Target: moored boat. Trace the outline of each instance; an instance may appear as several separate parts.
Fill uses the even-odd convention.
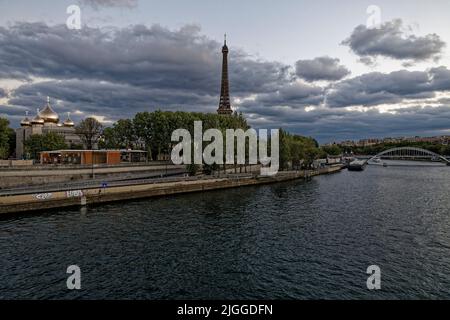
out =
[[[351,171],[362,171],[364,170],[367,163],[366,161],[360,160],[356,160],[352,162],[348,165],[348,170]]]

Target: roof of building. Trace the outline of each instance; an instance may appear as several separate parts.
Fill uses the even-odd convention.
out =
[[[34,124],[44,124],[45,121],[44,120],[40,115],[39,109],[37,109],[37,115],[32,119],[31,123]]]
[[[31,121],[29,119],[27,115],[20,123],[21,126],[29,126],[31,125]]]
[[[57,113],[53,110],[50,104],[50,99],[51,98],[47,97],[47,103],[43,110],[39,113],[39,115],[42,119],[43,117],[44,122],[57,123],[59,122],[59,117]]]
[[[71,127],[75,126],[75,124],[70,118],[70,112],[67,113],[67,118],[63,123],[63,125],[67,127]]]

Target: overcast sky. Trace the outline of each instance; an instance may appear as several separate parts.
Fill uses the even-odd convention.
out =
[[[255,128],[283,127],[294,133],[316,137],[320,142],[373,137],[450,134],[450,2],[446,0],[423,1],[415,0],[402,1],[296,0],[271,1],[267,0],[130,0],[12,1],[0,0],[0,116],[6,116],[16,127],[27,110],[32,115],[45,104],[46,96],[50,96],[55,110],[62,116],[69,110],[76,121],[88,116],[95,116],[107,125],[120,118],[132,117],[137,112],[156,109],[213,112],[217,109],[220,84],[221,45],[226,31],[230,50],[230,76],[233,107],[244,113]],[[74,4],[81,8],[81,30],[70,30],[66,25],[67,7]],[[376,11],[366,12],[371,4],[379,8],[380,20]]]

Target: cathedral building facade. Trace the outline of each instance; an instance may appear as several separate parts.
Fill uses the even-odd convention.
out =
[[[52,132],[64,137],[66,143],[69,147],[82,144],[80,137],[75,132],[75,123],[70,119],[70,115],[68,114],[67,119],[61,122],[58,114],[53,109],[50,104],[50,100],[47,96],[47,102],[42,111],[37,110],[37,113],[35,117],[31,119],[28,118],[28,114],[21,122],[21,127],[16,130],[16,159],[23,159],[27,158],[24,146],[25,141],[32,135],[43,135]]]

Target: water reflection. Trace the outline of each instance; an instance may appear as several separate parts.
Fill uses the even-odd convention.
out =
[[[384,298],[448,298],[450,283],[450,197],[450,168],[369,167],[363,173],[344,172],[334,175],[318,177],[308,182],[297,181],[274,185],[242,188],[110,204],[94,207],[56,210],[38,214],[11,216],[0,221],[0,298],[79,298],[198,299],[241,299]],[[66,267],[72,264],[80,265],[83,273],[83,290],[76,293],[65,291]],[[374,264],[382,267],[383,291],[369,292],[366,288],[366,268]]]

